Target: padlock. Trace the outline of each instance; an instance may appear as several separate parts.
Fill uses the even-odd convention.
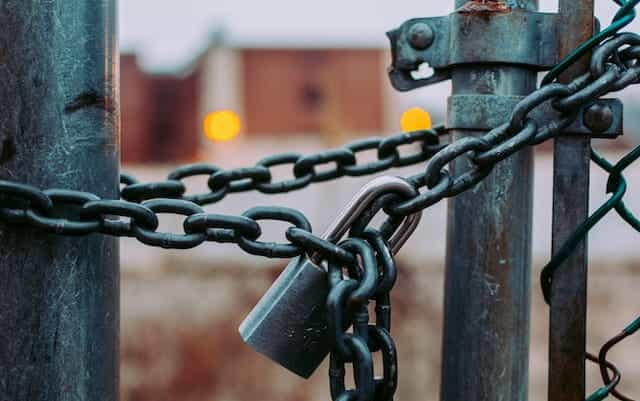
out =
[[[293,259],[242,323],[239,329],[242,338],[249,346],[296,374],[304,378],[309,378],[330,352],[327,329],[326,302],[329,290],[327,271],[326,267],[317,255],[303,255]],[[417,190],[402,178],[384,176],[373,180],[361,189],[324,234],[322,238],[333,243],[338,243],[353,223],[370,204],[382,194],[395,193],[411,198],[417,194]],[[415,229],[421,219],[421,211],[407,217],[389,242],[393,255],[397,252]]]

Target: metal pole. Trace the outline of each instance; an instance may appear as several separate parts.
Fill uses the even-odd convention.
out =
[[[585,396],[586,309],[587,305],[587,244],[585,239],[569,258],[554,275],[550,307],[549,382],[549,401],[583,401]],[[554,160],[553,237],[552,242],[553,253],[557,251],[579,224],[588,217],[590,149],[590,139],[586,136],[567,136],[555,139]],[[565,56],[594,34],[594,0],[560,0],[561,28],[559,32],[561,56]],[[588,69],[590,60],[586,57],[560,77],[561,82],[568,82]]]
[[[119,127],[115,0],[0,0],[0,170],[0,177],[30,184],[42,188],[55,187],[89,191],[105,198],[116,198],[118,193],[118,167]],[[119,263],[117,240],[100,235],[80,238],[63,238],[26,228],[0,225],[0,399],[15,401],[112,401],[118,399]],[[71,209],[60,213],[74,213]]]
[[[528,376],[532,202],[533,181],[532,150],[525,148],[510,158],[498,164],[490,176],[471,191],[450,199],[448,215],[447,256],[445,284],[445,307],[441,397],[443,401],[475,400],[480,401],[526,401],[528,393]],[[454,68],[452,74],[453,95],[483,95],[524,96],[535,90],[537,73],[526,68],[506,65],[468,65]],[[537,0],[506,2],[508,13],[513,6],[537,10]],[[453,130],[454,139],[484,135],[486,131],[466,130]],[[468,169],[468,161],[456,161],[452,166],[454,172]],[[478,18],[500,18],[504,10],[500,14],[482,13]],[[500,1],[481,2],[488,7],[506,4]],[[463,6],[466,0],[456,0],[456,8]]]

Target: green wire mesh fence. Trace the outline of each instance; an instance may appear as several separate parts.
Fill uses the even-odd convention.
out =
[[[611,212],[615,210],[620,217],[640,234],[640,221],[625,203],[624,198],[628,188],[623,172],[632,164],[640,158],[640,146],[638,146],[614,164],[605,158],[594,149],[591,150],[591,160],[609,174],[606,191],[612,196],[602,205],[577,228],[542,270],[541,277],[541,285],[545,300],[549,304],[553,274],[557,271],[589,233],[601,220]],[[635,19],[636,15],[635,7],[640,0],[613,0],[620,7],[610,25],[599,32],[572,52],[547,74],[542,81],[542,85],[547,85],[559,77],[564,71],[598,45],[613,36]],[[623,401],[634,401],[615,389],[620,381],[620,374],[615,366],[606,359],[607,354],[610,349],[632,335],[640,331],[640,315],[638,318],[603,346],[600,351],[598,356],[588,354],[587,359],[599,364],[603,380],[605,385],[590,395],[586,401],[595,401],[602,400],[612,395]]]

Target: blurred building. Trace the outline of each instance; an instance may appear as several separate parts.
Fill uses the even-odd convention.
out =
[[[122,105],[122,158],[125,163],[184,162],[207,158],[207,149],[216,144],[207,143],[203,134],[203,121],[209,113],[220,110],[230,110],[238,115],[242,123],[242,139],[251,140],[260,137],[278,137],[315,136],[330,144],[344,143],[345,137],[375,135],[397,131],[402,111],[417,105],[428,110],[437,122],[443,120],[448,87],[440,86],[404,93],[397,93],[388,82],[386,68],[390,61],[389,50],[348,43],[343,47],[310,47],[288,42],[280,46],[276,43],[253,47],[248,45],[229,47],[216,35],[209,46],[197,55],[191,63],[176,71],[161,74],[145,72],[140,66],[136,54],[123,54],[121,59]],[[637,142],[637,130],[629,129],[621,141],[597,141],[598,146],[625,147]],[[632,92],[626,100],[627,128],[635,127],[637,103]],[[542,151],[552,149],[550,142],[539,147]]]
[[[212,49],[204,61],[207,73],[206,94],[203,106],[219,106],[233,104],[243,117],[248,135],[273,134],[285,135],[315,133],[336,130],[346,130],[352,132],[378,132],[383,129],[382,80],[383,61],[381,51],[374,49],[275,49]],[[231,69],[238,71],[233,77],[226,72]]]
[[[208,113],[218,110],[231,110],[240,116],[243,128],[242,135],[248,139],[258,136],[285,136],[307,135],[338,136],[369,135],[397,129],[400,114],[406,107],[415,106],[405,97],[395,94],[388,83],[385,71],[389,61],[388,50],[354,46],[339,48],[302,48],[290,43],[285,46],[226,48],[217,39],[185,68],[168,74],[151,74],[142,70],[135,54],[122,54],[121,64],[123,136],[122,153],[124,162],[135,163],[196,160],[204,145],[202,122]]]

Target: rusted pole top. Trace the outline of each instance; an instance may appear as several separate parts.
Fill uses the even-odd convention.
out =
[[[465,6],[470,9],[483,10],[494,10],[498,11],[507,8],[523,8],[533,10],[538,8],[538,0],[455,0],[455,8],[458,9]]]

